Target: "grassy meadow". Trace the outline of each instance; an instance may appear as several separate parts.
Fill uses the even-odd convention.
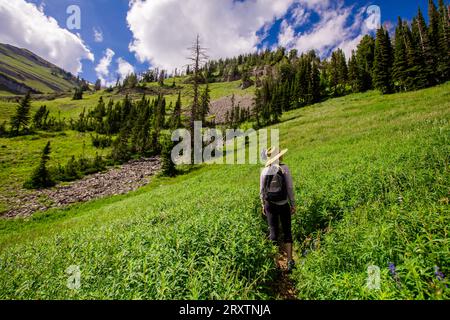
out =
[[[286,113],[278,126],[282,147],[290,148],[285,160],[293,173],[298,209],[293,221],[297,267],[292,276],[301,299],[449,299],[450,249],[449,237],[450,145],[450,83],[416,92],[384,96],[371,92],[347,96]],[[276,299],[269,284],[276,277],[275,249],[266,239],[266,226],[259,211],[259,165],[205,165],[194,168],[175,178],[154,178],[151,184],[127,195],[112,197],[38,214],[26,219],[0,219],[0,299]],[[72,265],[80,266],[81,286],[78,291],[67,288],[67,268]],[[367,285],[367,268],[372,265],[380,267],[380,290],[368,290]],[[437,278],[437,272],[442,272],[447,278]]]
[[[93,158],[97,151],[99,155],[106,156],[111,149],[100,150],[92,147],[90,133],[80,133],[73,131],[67,131],[62,133],[39,132],[33,135],[13,138],[0,138],[0,165],[2,169],[0,176],[1,181],[0,188],[0,213],[9,209],[7,197],[17,193],[39,162],[39,156],[48,140],[52,143],[52,149],[50,166],[64,165],[72,155],[77,157],[83,155]],[[95,108],[101,96],[107,104],[109,100],[118,101],[125,97],[122,93],[102,91],[84,94],[82,100],[72,100],[72,96],[50,100],[32,100],[31,116],[44,104],[50,111],[50,117],[64,119],[77,119],[84,109],[89,110]],[[253,87],[242,91],[239,87],[240,81],[210,84],[212,100],[233,94],[240,95],[251,94],[255,91]],[[183,108],[188,109],[190,99],[189,92],[189,85],[183,83],[185,78],[166,79],[165,85],[170,86],[175,79],[176,86],[182,91],[182,102]],[[2,111],[0,115],[0,124],[4,122],[8,124],[11,117],[15,112],[17,106],[16,102],[0,101],[0,107]],[[178,95],[173,93],[166,96],[168,112],[170,113],[169,104],[175,105]],[[130,98],[139,100],[142,98],[142,94],[132,93]],[[147,83],[147,87],[159,88],[158,83]]]

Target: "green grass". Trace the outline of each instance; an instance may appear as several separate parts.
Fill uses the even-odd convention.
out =
[[[450,149],[450,83],[446,85],[411,93],[382,96],[373,92],[353,95],[287,113],[279,126],[282,146],[290,149],[285,159],[294,176],[298,208],[293,224],[298,269],[292,274],[301,299],[448,299],[450,295],[447,282],[439,282],[433,273],[436,265],[448,277],[450,270],[450,247],[448,237],[450,218],[448,207],[450,183],[449,169]],[[238,299],[271,298],[270,291],[265,285],[274,275],[273,247],[265,240],[264,224],[255,208],[259,207],[258,200],[259,166],[217,166],[204,166],[174,179],[155,178],[150,185],[128,195],[108,198],[36,215],[30,219],[0,220],[0,298],[7,299]],[[65,271],[71,265],[79,265],[81,270],[81,290],[75,291],[66,288],[67,275]],[[366,289],[367,267],[373,264],[381,268],[381,290]],[[398,281],[389,274],[388,265],[395,262]],[[305,257],[301,257],[304,250],[310,250]]]
[[[0,138],[0,179],[2,182],[0,185],[0,194],[6,198],[6,199],[0,198],[0,212],[5,211],[10,208],[7,197],[16,193],[22,186],[25,181],[30,177],[33,170],[39,163],[40,156],[45,145],[49,140],[51,143],[51,157],[50,166],[55,167],[59,164],[64,165],[72,155],[79,156],[84,155],[89,158],[94,158],[96,153],[103,156],[107,155],[109,149],[100,150],[93,147],[91,143],[91,138],[89,133],[82,133],[71,131],[67,131],[63,133],[52,133],[40,132],[34,135],[11,138]]]
[[[35,62],[29,58],[27,54],[23,57],[24,52],[11,50],[9,47],[0,44],[0,49],[1,63],[7,71],[11,71],[7,75],[19,83],[23,83],[28,86],[43,93],[53,93],[55,90],[55,86],[60,91],[66,92],[72,90],[75,85],[73,81],[71,82],[53,74],[51,68],[45,67]]]

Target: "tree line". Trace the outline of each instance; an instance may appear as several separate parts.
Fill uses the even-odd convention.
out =
[[[258,127],[277,122],[284,111],[312,104],[327,98],[341,96],[351,93],[363,92],[374,89],[387,94],[421,89],[443,83],[450,80],[450,21],[448,9],[445,5],[443,0],[439,0],[437,8],[432,0],[429,0],[429,21],[427,25],[420,7],[417,14],[410,23],[399,18],[393,39],[385,28],[378,29],[375,37],[368,35],[364,36],[358,46],[352,53],[348,60],[341,48],[334,51],[329,59],[323,61],[312,51],[298,57],[295,51],[283,56],[274,75],[270,73],[262,82],[261,86],[256,90],[254,118]]]

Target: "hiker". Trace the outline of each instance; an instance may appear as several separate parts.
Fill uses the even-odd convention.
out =
[[[287,165],[281,163],[283,156],[289,150],[285,149],[280,152],[278,148],[273,147],[265,151],[266,164],[261,174],[260,181],[260,193],[264,215],[267,217],[270,231],[270,240],[276,244],[278,239],[279,231],[279,221],[281,221],[283,236],[283,240],[288,261],[288,271],[291,272],[295,265],[292,254],[292,246],[291,215],[295,214],[296,210],[293,186],[293,180]]]

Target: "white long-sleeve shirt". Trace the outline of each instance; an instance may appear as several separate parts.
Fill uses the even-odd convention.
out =
[[[293,186],[293,179],[289,169],[287,165],[283,164],[279,164],[284,174],[286,184],[288,199],[285,200],[280,202],[275,202],[276,205],[284,205],[289,202],[289,203],[292,207],[296,206],[294,189]],[[264,182],[264,178],[268,175],[273,175],[277,171],[273,172],[274,168],[274,166],[269,166],[271,167],[266,167],[262,170],[260,178],[260,196],[262,201],[264,201],[263,196]]]

